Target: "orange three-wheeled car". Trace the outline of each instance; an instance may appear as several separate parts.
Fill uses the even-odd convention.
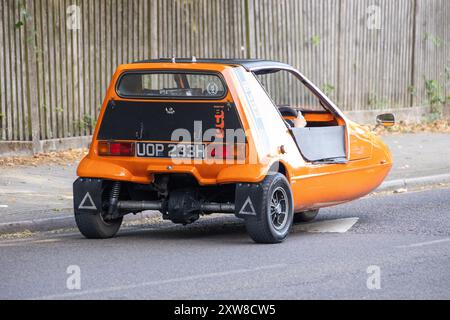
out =
[[[320,208],[339,204],[364,196],[380,185],[392,166],[392,159],[388,148],[379,138],[363,127],[347,119],[327,96],[299,72],[290,66],[279,62],[258,60],[180,59],[173,58],[145,61],[119,66],[113,77],[101,110],[88,155],[81,161],[77,172],[79,177],[74,183],[74,206],[76,222],[81,233],[88,238],[106,238],[114,236],[120,228],[124,215],[149,210],[159,210],[164,218],[183,225],[195,222],[201,215],[215,213],[229,213],[243,219],[250,237],[258,243],[277,243],[285,240],[294,221],[309,221],[315,218]],[[393,125],[393,115],[385,114],[376,118],[382,125]]]

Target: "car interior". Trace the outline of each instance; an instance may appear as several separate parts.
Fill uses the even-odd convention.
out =
[[[298,76],[287,70],[265,70],[255,74],[277,107],[286,124],[290,130],[295,141],[301,153],[305,160],[313,163],[330,164],[341,164],[347,162],[345,138],[346,130],[345,125],[345,121],[337,115],[326,108],[322,100],[306,86]],[[294,101],[285,101],[293,95],[287,94],[289,89],[296,92]],[[306,122],[299,122],[295,120],[299,117],[303,117]],[[296,126],[296,123],[303,123],[302,127]]]

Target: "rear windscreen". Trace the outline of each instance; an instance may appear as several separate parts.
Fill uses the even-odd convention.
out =
[[[119,96],[124,97],[128,97],[143,98],[147,97],[152,98],[163,98],[202,99],[220,99],[224,97],[226,93],[226,88],[222,79],[218,74],[190,72],[172,72],[168,71],[164,72],[160,71],[150,72],[131,72],[123,74],[120,78],[116,89]]]
[[[237,130],[242,128],[234,103],[218,103],[204,102],[200,103],[184,102],[178,102],[174,103],[162,102],[115,101],[108,104],[103,116],[97,139],[102,140],[131,140],[154,141],[172,141],[172,135],[175,130],[180,129],[184,129],[190,134],[192,138],[204,141],[213,141],[205,133],[207,130],[212,129],[219,132],[229,129]]]

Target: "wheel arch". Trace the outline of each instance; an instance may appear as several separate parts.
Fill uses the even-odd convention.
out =
[[[275,161],[270,167],[268,173],[268,174],[275,173],[280,173],[284,175],[289,182],[290,182],[290,174],[288,168],[288,166],[282,161]]]

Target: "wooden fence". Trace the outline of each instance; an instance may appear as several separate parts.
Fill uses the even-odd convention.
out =
[[[0,141],[37,141],[45,139],[71,137],[90,134],[111,76],[118,64],[148,58],[183,56],[275,59],[294,65],[317,84],[345,110],[368,110],[419,106],[427,103],[425,82],[431,80],[436,94],[448,91],[450,75],[450,0],[228,0],[1,0],[0,5]]]

